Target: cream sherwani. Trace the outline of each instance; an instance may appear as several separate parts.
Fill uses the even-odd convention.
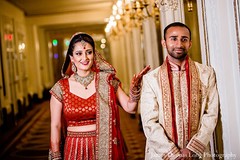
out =
[[[146,138],[145,160],[176,159],[180,154],[180,150],[183,148],[187,148],[203,159],[207,159],[211,158],[209,151],[209,142],[217,122],[219,104],[218,93],[216,83],[215,73],[212,67],[209,67],[193,61],[189,58],[189,72],[183,71],[176,72],[171,69],[172,88],[170,84],[166,60],[161,66],[150,72],[143,77],[143,85],[140,106],[142,122],[144,131]],[[190,79],[186,78],[186,74],[189,74]],[[174,105],[172,105],[173,100],[174,98]]]

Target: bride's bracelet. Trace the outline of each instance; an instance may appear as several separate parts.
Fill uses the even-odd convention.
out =
[[[49,160],[62,160],[61,152],[60,151],[52,152],[50,148],[49,153]]]
[[[131,87],[129,95],[130,99],[129,97],[129,102],[138,102],[140,98],[141,92],[141,88],[138,88],[138,90],[135,90],[132,88]]]

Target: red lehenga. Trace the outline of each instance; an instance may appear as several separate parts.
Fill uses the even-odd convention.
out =
[[[68,78],[64,78],[58,81],[50,91],[50,93],[56,97],[59,101],[63,103],[63,116],[66,126],[76,126],[96,123],[97,127],[96,131],[86,132],[68,132],[65,138],[64,153],[64,160],[73,160],[77,159],[82,160],[92,160],[96,159],[105,160],[122,160],[126,159],[125,155],[125,151],[123,138],[121,134],[120,127],[119,112],[117,104],[116,96],[116,92],[120,82],[115,76],[115,71],[113,67],[101,58],[101,56],[96,52],[96,59],[93,70],[96,74],[96,93],[87,99],[82,98],[70,93],[69,86]],[[84,111],[88,110],[88,112]]]

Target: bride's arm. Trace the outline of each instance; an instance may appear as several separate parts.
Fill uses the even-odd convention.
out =
[[[128,97],[124,91],[123,91],[121,87],[118,87],[116,95],[118,100],[120,104],[126,112],[131,113],[135,113],[137,109],[138,101],[140,99],[141,87],[142,76],[148,72],[151,69],[150,66],[148,66],[144,68],[138,75],[134,75],[134,77],[132,79],[130,87],[129,95]]]

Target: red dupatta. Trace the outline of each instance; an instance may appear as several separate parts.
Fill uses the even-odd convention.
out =
[[[115,91],[113,85],[117,80],[115,76],[115,69],[109,64],[96,52],[96,58],[93,70],[95,70],[97,74],[96,75],[96,87],[97,95],[96,93],[97,107],[97,127],[96,134],[97,132],[96,143],[96,159],[123,160],[125,159],[125,152],[123,140],[120,129],[120,121],[119,112],[116,100],[116,96]]]

